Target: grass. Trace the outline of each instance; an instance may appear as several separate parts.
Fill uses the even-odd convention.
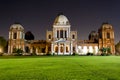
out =
[[[12,57],[8,56],[10,57],[0,57],[0,80],[120,80],[120,57],[118,56],[81,56],[44,56],[35,56],[29,57],[31,56],[22,57],[24,56],[16,57]]]

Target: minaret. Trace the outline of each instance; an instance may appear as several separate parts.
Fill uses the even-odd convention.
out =
[[[25,41],[24,36],[24,30],[23,26],[18,23],[14,23],[14,24],[10,26],[9,35],[8,48],[8,53],[10,54],[14,52],[14,49],[20,49],[24,51],[25,51],[24,46]]]

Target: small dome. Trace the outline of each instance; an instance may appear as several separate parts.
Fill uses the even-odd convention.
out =
[[[61,14],[57,16],[54,22],[54,25],[70,25],[69,21],[68,21],[67,17],[62,14]]]
[[[16,24],[11,25],[10,28],[11,29],[13,29],[24,30],[23,26],[20,24],[14,23]]]

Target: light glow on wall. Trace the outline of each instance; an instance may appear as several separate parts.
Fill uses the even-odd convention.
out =
[[[90,53],[92,53],[96,55],[98,54],[98,46],[78,46],[78,54],[81,55],[85,55],[89,52]]]
[[[88,51],[87,46],[84,46],[83,49],[83,53],[86,54],[87,54]]]
[[[78,46],[78,51],[79,55],[82,55],[83,53],[82,47],[80,46]]]
[[[3,51],[1,47],[0,48],[0,53],[4,52]]]
[[[91,46],[89,46],[89,52],[92,53],[93,53],[93,47]]]
[[[99,53],[98,52],[98,46],[95,46],[95,54]]]

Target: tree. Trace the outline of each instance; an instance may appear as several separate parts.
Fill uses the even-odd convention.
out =
[[[119,55],[120,55],[120,40],[115,46],[116,54]]]
[[[102,56],[109,55],[111,54],[111,50],[108,46],[107,48],[103,47],[103,48],[99,50],[102,51],[102,55],[101,53]]]
[[[28,40],[34,40],[34,36],[31,31],[27,31],[25,34],[25,39]]]
[[[4,52],[4,48],[6,47],[7,43],[6,39],[4,37],[0,36],[0,48],[1,52]]]

